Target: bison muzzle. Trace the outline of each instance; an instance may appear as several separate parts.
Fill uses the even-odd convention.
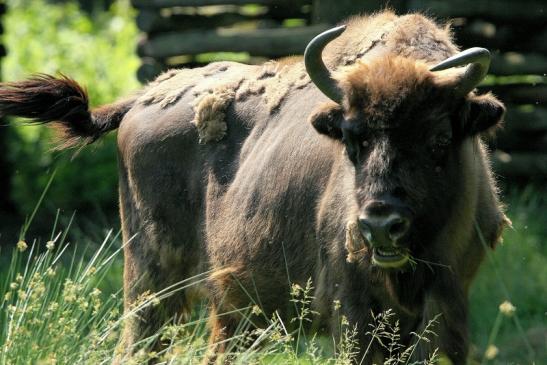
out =
[[[71,78],[41,75],[22,82],[4,83],[0,88],[0,112],[54,124],[65,135],[66,146],[92,142],[108,131],[118,128],[120,209],[124,240],[133,240],[124,247],[124,283],[126,311],[146,291],[154,292],[199,273],[211,271],[205,291],[183,290],[127,320],[119,348],[129,351],[138,340],[153,333],[174,314],[190,311],[195,294],[206,293],[212,305],[212,344],[233,337],[241,317],[232,309],[245,307],[251,302],[260,303],[267,316],[277,311],[283,319],[291,318],[290,283],[305,284],[310,277],[315,285],[313,307],[320,315],[322,327],[334,332],[338,330],[331,303],[340,301],[342,313],[358,328],[362,355],[371,338],[366,334],[374,314],[390,309],[399,316],[402,344],[410,344],[412,336],[440,314],[435,336],[413,353],[417,360],[438,348],[456,364],[465,364],[468,348],[467,317],[467,291],[488,246],[494,246],[507,219],[503,212],[481,135],[500,125],[505,107],[491,94],[478,95],[475,88],[488,72],[490,52],[477,47],[460,52],[452,42],[450,30],[419,14],[400,16],[387,12],[350,19],[347,24],[318,35],[307,47],[304,58],[294,57],[254,66],[228,62],[214,63],[202,68],[168,71],[130,98],[89,111],[86,92]],[[376,344],[363,363],[387,356],[384,348]]]

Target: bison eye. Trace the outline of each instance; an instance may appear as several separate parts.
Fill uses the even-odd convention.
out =
[[[343,135],[342,142],[345,144],[347,153],[350,160],[354,163],[358,163],[360,155],[360,144],[358,139],[351,133],[345,129],[343,129]]]
[[[435,145],[441,147],[446,147],[451,144],[452,140],[450,135],[446,134],[440,134],[442,135],[438,135],[435,139]]]
[[[451,135],[443,133],[444,134],[437,135],[433,141],[430,146],[432,157],[437,160],[440,160],[444,158],[448,150],[448,149],[452,142]]]

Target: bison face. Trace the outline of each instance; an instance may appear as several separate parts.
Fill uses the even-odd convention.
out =
[[[435,241],[436,235],[447,223],[458,195],[464,191],[466,165],[464,161],[473,151],[470,141],[473,137],[497,124],[503,116],[504,108],[493,96],[458,95],[453,86],[451,76],[435,76],[425,65],[401,58],[379,59],[373,63],[355,65],[340,75],[338,83],[343,96],[342,104],[327,104],[311,116],[311,123],[318,132],[337,140],[345,145],[345,155],[354,167],[355,197],[359,208],[358,229],[372,253],[372,262],[381,268],[403,268],[411,257],[424,260],[435,260],[430,254],[431,242]]]

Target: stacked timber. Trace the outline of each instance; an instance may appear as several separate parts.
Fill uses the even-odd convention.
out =
[[[419,11],[452,23],[455,30],[456,42],[464,48],[479,46],[490,49],[493,54],[490,76],[481,87],[481,91],[491,91],[508,105],[505,127],[491,143],[496,150],[494,162],[496,170],[501,177],[509,179],[547,179],[547,3],[543,0],[500,0],[494,1],[484,0],[290,0],[131,0],[139,12],[136,23],[144,35],[137,48],[143,62],[137,74],[141,81],[149,80],[166,68],[199,66],[214,60],[235,60],[250,63],[260,62],[266,59],[302,53],[307,43],[315,35],[352,14],[382,10],[388,5],[399,13]]]
[[[311,0],[132,0],[132,5],[138,9],[137,24],[143,35],[136,50],[143,61],[137,76],[142,81],[149,80],[165,69],[175,67],[195,67],[214,60],[233,60],[250,63],[257,63],[267,59],[294,54],[301,54],[305,46],[315,35],[324,30],[325,26],[310,26],[311,10]]]

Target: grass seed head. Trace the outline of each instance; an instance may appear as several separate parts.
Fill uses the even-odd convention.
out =
[[[485,352],[485,358],[489,360],[491,360],[495,358],[498,354],[499,353],[499,349],[494,345],[489,345]]]
[[[499,309],[500,312],[504,315],[508,317],[509,317],[513,316],[516,310],[516,308],[512,303],[508,301],[504,301],[504,302],[500,304]]]
[[[21,252],[25,251],[28,247],[28,244],[23,240],[19,240],[16,245],[17,249]]]
[[[47,241],[46,246],[47,250],[52,251],[55,247],[55,242],[50,240],[51,241]]]

